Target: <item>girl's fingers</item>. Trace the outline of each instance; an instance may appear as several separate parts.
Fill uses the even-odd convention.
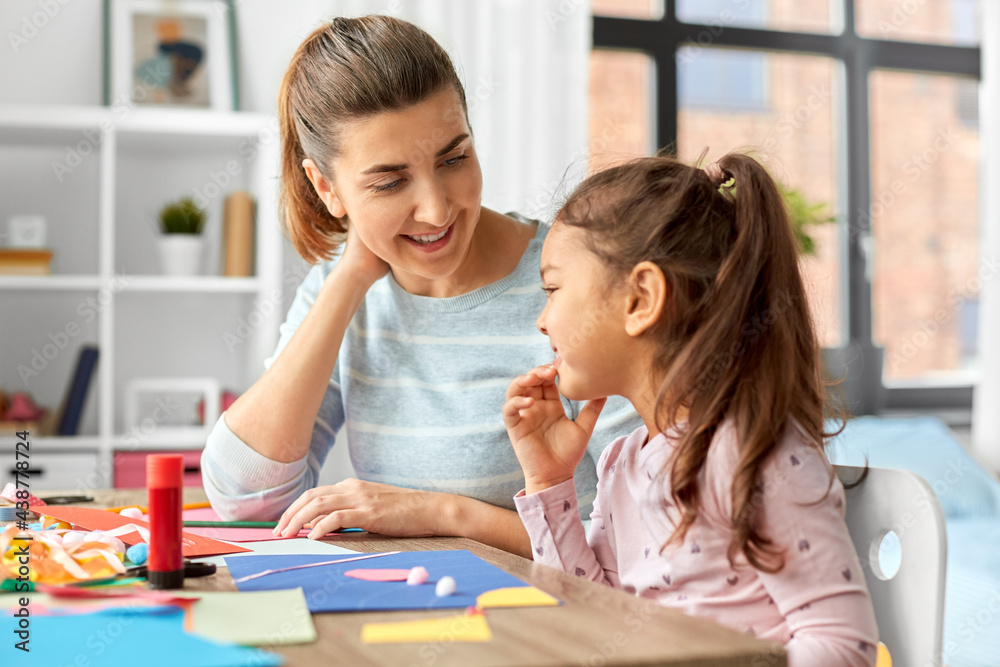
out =
[[[511,383],[508,389],[507,399],[517,394],[519,389],[525,389],[537,387],[543,387],[549,384],[554,386],[554,382],[556,375],[555,369],[550,366],[539,367],[515,378]]]
[[[607,401],[607,398],[601,398],[587,401],[577,417],[575,421],[578,426],[584,430],[588,437],[592,436],[597,420]]]
[[[515,417],[519,415],[519,411],[531,407],[535,400],[529,396],[515,396],[508,400],[504,405],[502,409],[502,414],[506,417]]]

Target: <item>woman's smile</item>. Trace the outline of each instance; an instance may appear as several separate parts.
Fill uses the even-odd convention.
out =
[[[401,235],[408,243],[421,252],[432,253],[444,248],[448,245],[453,235],[452,232],[456,223],[453,222],[445,229],[433,235],[424,234],[420,235]]]

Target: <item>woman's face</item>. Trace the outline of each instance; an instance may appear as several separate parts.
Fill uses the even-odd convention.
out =
[[[480,216],[482,176],[470,131],[457,91],[449,87],[409,108],[351,122],[341,128],[341,154],[332,164],[332,196],[328,203],[331,213],[339,218],[345,215],[367,247],[391,266],[397,280],[433,280],[445,278],[456,272],[468,254],[473,234]]]

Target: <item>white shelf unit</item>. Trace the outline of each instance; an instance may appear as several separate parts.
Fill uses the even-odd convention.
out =
[[[65,394],[81,345],[94,344],[100,349],[97,370],[89,390],[78,437],[33,437],[31,468],[46,463],[59,473],[36,488],[98,489],[112,487],[115,451],[196,449],[203,446],[203,438],[179,440],[167,432],[135,430],[123,422],[124,386],[139,377],[216,377],[222,387],[240,394],[259,377],[264,359],[274,350],[282,309],[282,239],[277,216],[279,134],[275,117],[262,114],[139,108],[50,106],[0,106],[0,234],[5,233],[9,215],[40,213],[48,220],[48,246],[54,251],[52,276],[0,276],[0,387],[8,392],[29,391],[38,403],[55,410]],[[161,276],[156,251],[156,215],[163,203],[190,195],[208,210],[203,275],[188,277]],[[225,195],[236,189],[249,190],[256,202],[254,276],[244,278],[222,277],[222,208]],[[14,438],[0,438],[0,481],[7,482],[14,460]],[[24,379],[24,368],[38,372]]]

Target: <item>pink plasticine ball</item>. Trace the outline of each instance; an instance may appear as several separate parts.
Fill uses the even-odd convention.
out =
[[[407,580],[407,585],[419,585],[427,582],[429,575],[425,567],[421,566],[416,566],[410,570]]]
[[[142,511],[136,507],[129,507],[131,508],[126,508],[120,511],[120,515],[130,518],[140,519],[143,515]]]

